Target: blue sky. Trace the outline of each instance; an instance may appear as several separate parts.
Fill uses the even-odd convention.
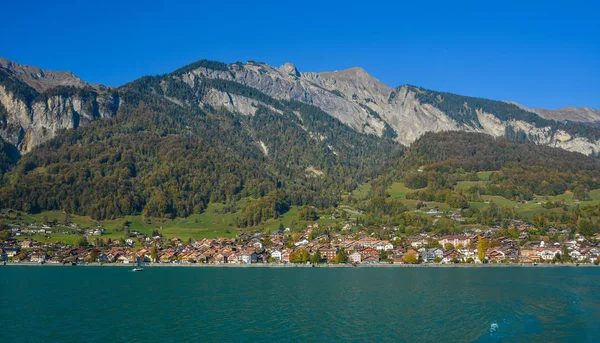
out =
[[[231,62],[253,60],[278,66],[290,60],[302,71],[329,71],[359,66],[392,87],[408,83],[432,89],[501,100],[513,100],[531,107],[557,108],[570,105],[600,108],[600,6],[597,1],[416,1],[243,1],[110,1],[8,1],[2,4],[0,56],[22,63],[57,70],[70,70],[87,81],[117,86],[145,75],[166,73],[202,58]]]

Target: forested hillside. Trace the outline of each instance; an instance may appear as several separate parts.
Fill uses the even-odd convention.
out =
[[[277,193],[288,206],[309,204],[324,207],[338,204],[342,191],[349,191],[362,181],[362,173],[370,171],[385,160],[401,153],[402,148],[391,140],[357,133],[317,108],[302,103],[277,101],[259,92],[235,83],[203,83],[202,88],[194,89],[169,76],[144,78],[118,89],[123,103],[116,117],[98,121],[77,130],[69,130],[24,156],[4,178],[0,194],[0,202],[6,207],[33,212],[58,209],[98,219],[115,218],[130,214],[143,214],[150,217],[183,217],[203,211],[209,202],[232,202],[244,197],[256,199]],[[199,107],[204,91],[208,87],[246,96],[279,109],[280,114],[260,103],[253,117],[235,114],[220,108]],[[266,211],[262,220],[278,214]]]

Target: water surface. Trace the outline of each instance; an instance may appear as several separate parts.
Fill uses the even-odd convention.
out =
[[[126,268],[96,267],[26,267],[0,266],[0,304],[3,309],[0,341],[23,342],[101,342],[116,341],[139,342],[252,342],[260,341],[285,342],[355,342],[378,341],[405,342],[600,342],[600,268],[292,268],[190,268],[148,267],[141,273],[135,273]]]

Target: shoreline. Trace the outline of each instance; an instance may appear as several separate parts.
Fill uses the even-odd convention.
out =
[[[383,263],[377,264],[359,264],[355,265],[349,264],[323,264],[319,265],[303,264],[282,264],[266,263],[244,264],[194,264],[150,263],[141,265],[142,268],[153,267],[163,268],[168,267],[191,268],[547,268],[560,267],[579,268],[600,267],[593,264],[560,263],[552,264],[548,264],[544,263],[535,265],[526,263],[520,264],[387,264]],[[106,263],[102,264],[98,263],[91,263],[79,264],[75,266],[70,264],[63,264],[20,262],[15,263],[8,263],[0,267],[20,266],[37,267],[84,267],[135,268],[136,264]]]

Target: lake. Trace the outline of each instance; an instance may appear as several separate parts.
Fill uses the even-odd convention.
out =
[[[600,268],[555,267],[551,268],[203,268],[148,267],[141,273],[131,272],[130,268],[102,267],[50,267],[0,266],[0,304],[3,311],[0,341],[21,342],[253,342],[372,342],[379,341],[402,342],[600,342]]]

